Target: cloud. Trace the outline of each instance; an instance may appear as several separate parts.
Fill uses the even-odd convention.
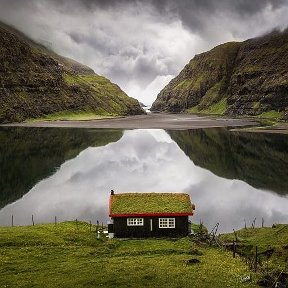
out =
[[[110,0],[106,1],[94,0],[13,0],[0,0],[1,7],[0,14],[0,19],[5,22],[14,26],[31,37],[35,40],[45,43],[49,42],[57,53],[70,57],[91,67],[99,74],[106,76],[116,83],[131,96],[135,97],[148,104],[155,99],[157,93],[156,88],[160,89],[167,83],[162,79],[170,79],[171,75],[176,76],[184,66],[195,54],[209,49],[216,45],[227,41],[242,40],[260,35],[278,26],[283,28],[287,26],[288,0],[241,0],[237,1],[221,0],[182,0],[178,1],[166,0],[149,0],[145,1],[133,0]]]
[[[136,96],[137,94],[137,99],[141,102],[148,106],[154,101],[155,97],[159,92],[161,90],[174,78],[174,75],[157,75],[156,78],[143,89],[141,89],[136,81],[134,82],[131,81],[127,87],[127,91],[133,91]]]

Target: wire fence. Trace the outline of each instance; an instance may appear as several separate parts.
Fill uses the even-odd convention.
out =
[[[210,233],[208,231],[201,220],[200,221],[198,232],[191,235],[192,241],[207,244],[211,246],[216,246],[232,253],[233,258],[238,257],[246,264],[248,269],[251,273],[240,278],[242,283],[252,281],[252,276],[254,272],[258,279],[257,284],[264,287],[283,287],[288,288],[288,272],[284,270],[280,270],[270,266],[269,260],[275,250],[269,246],[264,250],[262,246],[260,252],[258,245],[254,245],[243,243],[239,238],[236,231],[233,228],[234,239],[230,242],[217,233],[219,226],[219,222],[214,226]],[[254,218],[249,228],[254,229],[256,228],[256,218]],[[264,219],[262,218],[260,227],[264,228]],[[248,229],[246,221],[245,221],[244,229]]]
[[[97,220],[94,224],[90,219],[89,221],[76,219],[70,220],[59,221],[59,218],[56,216],[51,217],[51,222],[40,222],[36,223],[35,219],[36,219],[34,214],[32,214],[31,217],[31,223],[29,223],[29,224],[26,222],[25,226],[28,226],[30,224],[34,227],[37,224],[46,224],[51,223],[55,225],[55,226],[61,223],[66,222],[74,222],[75,224],[76,229],[78,229],[81,222],[84,222],[88,224],[88,228],[90,232],[95,232],[98,239],[104,236],[107,236],[108,233],[107,226],[104,225],[104,223]],[[15,227],[19,226],[21,225],[17,225],[17,222],[14,215],[11,215],[11,224],[8,226]]]

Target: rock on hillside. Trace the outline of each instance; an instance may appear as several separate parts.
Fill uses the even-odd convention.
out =
[[[94,73],[92,69],[73,60],[58,55],[29,39],[25,36],[12,28],[0,23],[0,123],[15,122],[23,121],[29,118],[35,118],[59,112],[91,112],[101,115],[123,115],[140,114],[144,113],[137,100],[127,96],[118,86],[107,79]]]
[[[211,114],[226,114],[234,116],[241,115],[256,115],[264,117],[280,118],[288,120],[288,29],[282,32],[275,31],[265,36],[252,39],[242,42],[233,42],[220,45],[207,52],[195,56],[184,68],[177,77],[172,80],[159,94],[151,109],[153,111],[158,111],[181,112],[185,111],[206,113]]]

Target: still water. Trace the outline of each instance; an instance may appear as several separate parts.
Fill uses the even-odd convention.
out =
[[[117,193],[124,192],[188,192],[196,206],[196,211],[191,220],[199,223],[200,219],[210,230],[219,221],[221,233],[244,227],[244,221],[249,226],[256,217],[256,226],[260,226],[263,219],[266,226],[276,223],[288,223],[288,136],[283,135],[231,132],[222,128],[177,131],[153,130],[125,130],[46,128],[0,128],[0,225],[11,225],[11,219],[13,214],[14,225],[30,225],[32,213],[36,223],[53,222],[56,215],[59,221],[76,219],[95,222],[108,221],[108,200],[111,188]]]

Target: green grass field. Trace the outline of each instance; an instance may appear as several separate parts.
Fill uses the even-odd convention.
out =
[[[90,233],[89,223],[81,222],[64,222],[56,225],[48,224],[20,227],[0,227],[0,287],[147,287],[258,287],[251,283],[240,283],[240,278],[248,273],[246,266],[237,256],[234,260],[231,253],[218,249],[193,243],[189,238],[171,239],[121,240],[117,239],[109,240],[105,238],[95,239],[95,226]],[[198,259],[200,263],[188,265],[186,261],[193,258]]]
[[[238,251],[243,254],[249,257],[253,256],[253,252],[254,254],[256,245],[258,248],[259,259],[264,268],[268,263],[269,270],[284,271],[288,272],[288,224],[279,224],[272,227],[274,228],[269,227],[259,228],[251,229],[253,228],[243,229],[236,232],[237,238],[237,242],[239,245]],[[235,239],[235,234],[231,233],[222,236],[222,241],[230,242]]]

